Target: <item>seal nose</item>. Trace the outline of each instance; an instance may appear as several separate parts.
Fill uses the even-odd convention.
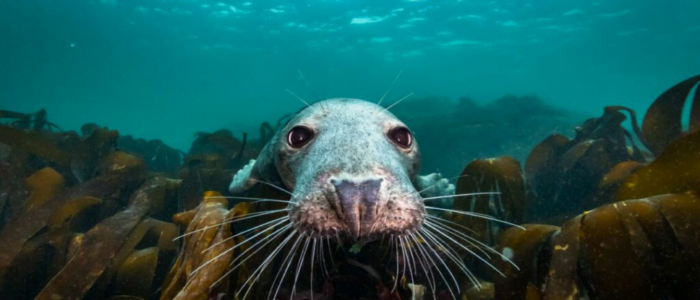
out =
[[[331,179],[331,184],[333,184],[340,202],[339,214],[343,216],[347,225],[351,235],[356,239],[369,233],[377,214],[377,204],[379,201],[379,195],[382,179],[374,179],[357,182],[346,180]]]

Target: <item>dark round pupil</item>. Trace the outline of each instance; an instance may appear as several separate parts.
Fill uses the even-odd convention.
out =
[[[309,129],[304,127],[295,127],[289,132],[288,139],[288,144],[293,147],[298,148],[303,146],[309,142],[313,136],[313,132]]]
[[[397,129],[392,130],[390,134],[390,136],[394,142],[400,146],[407,148],[411,146],[412,142],[412,138],[410,133],[408,129],[404,128],[395,128]]]

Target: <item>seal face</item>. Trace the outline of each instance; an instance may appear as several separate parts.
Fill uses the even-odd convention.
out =
[[[236,174],[230,188],[232,192],[241,191],[251,186],[257,178],[285,185],[292,193],[289,216],[294,228],[307,236],[325,236],[342,235],[357,241],[368,241],[385,234],[407,234],[419,230],[427,214],[422,198],[415,183],[426,182],[417,175],[420,159],[419,147],[407,126],[385,109],[373,103],[357,99],[336,98],[318,102],[302,110],[282,128],[268,144],[257,159]]]

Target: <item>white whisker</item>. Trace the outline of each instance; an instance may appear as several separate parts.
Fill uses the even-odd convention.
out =
[[[400,240],[402,244],[402,248],[404,249],[405,257],[406,257],[405,260],[404,264],[406,264],[408,265],[409,273],[411,279],[411,283],[414,284],[415,284],[415,280],[413,275],[413,271],[412,267],[410,263],[410,258],[408,253],[408,249],[406,244],[404,241],[402,236],[399,236],[399,240]]]
[[[388,107],[383,110],[389,111],[387,110],[389,110],[396,105],[400,103],[414,94],[416,92],[411,92],[413,93],[410,93],[406,96],[397,101]]]
[[[299,100],[303,103],[308,107],[311,108],[312,106],[306,101],[302,98],[297,95],[288,89],[285,89],[286,93],[287,92]]]
[[[456,236],[459,237],[474,246],[478,249],[483,249],[487,250],[493,254],[498,255],[502,259],[508,262],[515,268],[519,271],[519,267],[507,257],[502,254],[491,247],[485,244],[479,240],[455,229],[443,224],[433,222],[429,222],[432,224],[450,232]],[[441,220],[440,218],[434,218],[437,220]],[[453,224],[462,226],[456,223]],[[483,253],[488,256],[485,252]]]
[[[287,272],[292,263],[294,257],[296,253],[296,250],[300,242],[303,235],[300,234],[293,245],[290,248],[290,250],[285,258],[282,263],[281,267],[278,271],[272,284],[270,290],[268,294],[268,300],[272,294],[272,290],[274,289],[274,286],[277,281],[277,279],[280,275],[283,268],[285,273],[283,273],[279,283],[277,286],[276,290],[272,299],[275,299],[283,282]],[[286,263],[286,268],[285,266]]]
[[[512,226],[525,230],[525,228],[519,225],[509,222],[487,215],[479,213],[462,211],[459,210],[449,209],[440,208],[436,207],[426,206],[425,209],[444,211],[449,212],[466,215],[493,221],[496,222]]]
[[[292,197],[296,197],[296,195],[288,190],[281,187],[268,182],[257,179],[251,179],[253,180],[261,183],[272,187],[288,194],[292,196]]]
[[[399,269],[399,251],[397,243],[395,241],[396,238],[392,235],[391,237],[392,239],[392,243],[393,243],[396,254],[396,277],[394,281],[394,285],[391,291],[392,294],[395,290],[396,290],[398,282],[399,280],[400,282]]]
[[[222,198],[229,199],[248,200],[260,202],[271,202],[284,203],[292,205],[298,205],[294,202],[286,200],[272,199],[259,198],[249,197],[229,196],[210,196],[204,198],[211,199]]]
[[[300,255],[300,259],[298,262],[298,264],[294,281],[291,294],[291,298],[293,299],[296,294],[296,288],[300,272],[303,266],[303,265],[308,248],[310,240],[309,236],[308,238],[307,236],[306,241],[304,247],[301,254]]]
[[[467,276],[470,276],[471,272],[464,263],[457,252],[457,251],[437,237],[436,237],[424,228],[421,228],[421,232],[425,234],[425,236],[418,234],[423,238],[427,238],[440,248],[442,248],[444,253],[463,271],[464,271]]]
[[[457,223],[442,218],[438,216],[426,215],[427,218],[432,220],[432,219],[440,221],[444,221],[448,223],[452,224],[461,228],[465,230],[474,234],[478,234],[477,233],[476,231],[472,229]]]
[[[432,263],[435,267],[443,281],[447,286],[450,293],[453,297],[453,299],[456,299],[455,295],[447,280],[437,264],[430,256],[425,248],[421,245],[417,239],[414,234],[410,234],[412,238],[421,250],[424,251],[424,256],[428,258]],[[441,262],[449,273],[453,280],[456,286],[459,295],[460,291],[459,284],[455,277],[452,273],[449,268],[442,259],[436,251],[431,247],[429,247],[434,253],[437,259],[441,261]],[[420,238],[427,244],[428,240],[423,237],[417,232]],[[433,295],[437,291],[433,288]]]
[[[284,211],[288,211],[290,209],[284,209],[282,210],[278,210],[261,212],[238,217],[234,217],[229,219],[223,219],[226,221],[212,225],[208,225],[203,228],[192,231],[176,237],[172,240],[174,241],[193,234],[213,228],[219,227],[219,226],[244,220],[249,219],[256,217],[262,216]]]
[[[383,95],[380,99],[377,104],[379,106],[387,95],[391,90],[396,82],[403,72],[403,68],[397,75]]]
[[[421,266],[430,286],[434,298],[435,298],[436,288],[436,283],[434,275],[432,271],[432,266],[428,263],[428,259],[426,258],[422,248],[419,242],[412,233],[407,236],[413,240],[412,244],[414,244],[412,248],[416,249],[415,256],[418,260]]]
[[[251,282],[247,290],[242,299],[245,299],[252,288],[253,284],[258,280],[262,273],[265,268],[267,267],[277,254],[288,242],[297,232],[295,229],[293,232],[276,247],[253,273],[249,276],[248,280],[241,285],[241,289],[236,293],[236,297],[245,286],[255,276],[255,281]],[[254,275],[257,273],[257,276]]]
[[[307,80],[305,76],[302,74],[301,70],[297,69],[298,73],[304,82],[306,86],[307,90],[313,94],[317,101],[319,100],[315,92],[312,91],[310,85]],[[328,111],[327,107],[322,106],[322,102],[318,102],[323,111],[327,113]]]
[[[433,226],[432,224],[428,223],[423,223],[428,227],[423,227],[425,228],[429,228],[433,229],[437,233],[443,236],[462,248],[481,261],[490,267],[501,276],[505,277],[505,275],[499,270],[489,262],[487,261],[479,255],[475,253],[470,249],[461,244],[455,240],[451,237],[434,227]]]
[[[424,236],[428,238],[432,241],[437,245],[446,250],[443,252],[448,255],[448,256],[462,271],[469,279],[474,285],[480,285],[477,279],[464,263],[462,259],[458,255],[454,249],[453,249],[438,237],[433,234],[424,228],[420,230],[426,235]]]
[[[315,259],[314,261],[316,249],[317,239],[315,238],[313,238],[313,244],[311,257],[310,264],[311,262],[310,279],[310,288],[311,300],[313,300],[314,295],[313,286],[313,273],[315,261]]]
[[[333,255],[333,250],[332,252],[330,237],[328,237],[327,240],[327,242],[329,254],[330,259],[334,269],[337,269],[337,267],[334,260]]]
[[[453,197],[455,198],[467,196],[486,195],[499,195],[502,193],[498,192],[477,192],[473,193],[468,193],[451,195],[447,195],[437,196],[425,198],[421,199],[424,201],[447,198]]]
[[[240,243],[224,251],[215,257],[206,262],[198,267],[194,271],[190,272],[190,277],[197,273],[200,270],[219,258],[228,253],[232,251],[244,243]],[[254,248],[258,244],[273,236],[277,233],[283,230],[290,228],[291,224],[280,228],[272,234],[262,239],[239,255],[240,256],[230,263],[232,264],[240,258],[244,254]],[[234,270],[232,269],[228,274]],[[253,254],[257,252],[256,250]],[[262,231],[261,233],[266,232]]]
[[[268,225],[265,231],[264,230],[245,240],[240,244],[242,244],[254,238],[263,233],[267,230],[271,229],[284,222],[290,218],[286,217],[281,217],[253,227],[241,232],[231,236],[223,240],[218,242],[203,250],[202,253],[209,251],[216,246],[229,240],[233,239],[246,233],[258,229],[262,227]],[[267,224],[275,223],[271,225]]]

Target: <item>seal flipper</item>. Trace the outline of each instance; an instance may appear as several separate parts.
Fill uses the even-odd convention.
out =
[[[259,178],[259,174],[255,168],[256,164],[256,160],[252,159],[248,163],[235,174],[231,183],[229,187],[229,191],[234,194],[243,192],[251,188],[258,182]]]
[[[245,192],[251,189],[259,182],[265,182],[276,185],[281,184],[281,180],[276,168],[273,158],[274,154],[273,149],[279,138],[277,133],[264,147],[256,159],[252,159],[242,168],[235,174],[229,187],[229,191],[233,194]]]
[[[442,177],[440,173],[433,173],[423,176],[417,176],[415,183],[415,187],[420,193],[423,198],[439,197],[446,196],[445,198],[437,198],[433,200],[427,200],[431,202],[431,206],[447,207],[452,204],[453,197],[447,197],[455,194],[455,186],[446,179]]]

